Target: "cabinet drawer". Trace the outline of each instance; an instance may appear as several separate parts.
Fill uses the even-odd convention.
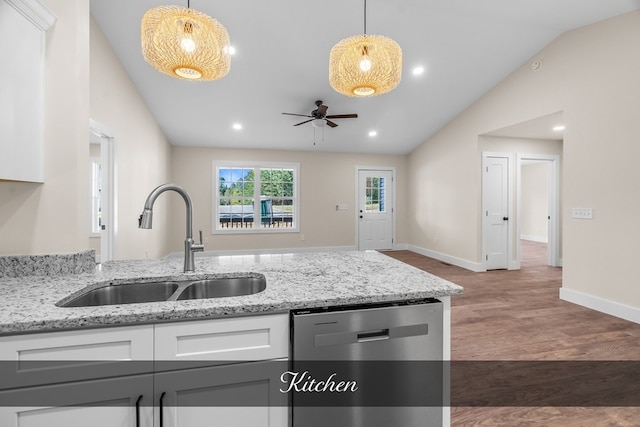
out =
[[[146,372],[152,370],[153,352],[153,325],[41,333],[27,335],[0,337],[0,376],[3,380],[0,384],[0,389],[6,389],[89,379],[100,378]]]
[[[289,331],[288,327],[289,319],[287,314],[270,315],[224,319],[203,320],[168,324],[155,325],[155,357],[157,361],[210,361],[219,362],[261,360],[283,358],[288,356]]]

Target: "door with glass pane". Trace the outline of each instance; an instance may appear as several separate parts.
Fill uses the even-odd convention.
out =
[[[366,170],[360,169],[358,173],[358,250],[383,249],[392,249],[393,243],[393,170]]]

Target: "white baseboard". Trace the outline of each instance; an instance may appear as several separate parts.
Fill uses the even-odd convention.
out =
[[[530,241],[542,243],[548,243],[548,239],[547,236],[539,236],[525,235],[521,235],[520,239]]]
[[[235,250],[220,250],[200,252],[195,253],[195,257],[219,256],[232,255],[248,255],[271,254],[296,253],[315,252],[327,252],[350,251],[357,251],[357,246],[336,246],[334,247],[315,247],[293,248],[279,248],[257,249]],[[184,252],[173,252],[164,257],[166,258],[180,258],[184,256]]]
[[[634,307],[581,292],[566,288],[560,288],[559,296],[561,300],[569,302],[629,321],[640,324],[640,308]]]
[[[409,245],[405,243],[402,243],[398,244],[394,244],[393,246],[393,250],[410,250],[409,247]]]
[[[480,263],[475,263],[470,261],[455,257],[435,251],[408,244],[407,249],[425,256],[436,259],[440,261],[466,269],[475,272],[482,272],[486,271],[484,265]]]

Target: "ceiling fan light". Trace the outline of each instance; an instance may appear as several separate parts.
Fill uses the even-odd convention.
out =
[[[160,6],[148,10],[143,17],[141,23],[141,40],[143,56],[148,63],[159,71],[174,77],[192,80],[217,80],[227,75],[230,69],[229,36],[225,27],[218,21],[203,13],[190,8],[186,8],[178,6]]]
[[[311,121],[312,126],[316,128],[323,128],[325,125],[325,120],[323,119],[315,119]]]
[[[392,39],[384,36],[370,35],[365,34],[352,36],[344,39],[337,43],[331,50],[330,54],[329,77],[330,84],[334,90],[344,95],[354,97],[363,97],[384,94],[394,89],[400,83],[402,72],[402,51],[399,45]]]

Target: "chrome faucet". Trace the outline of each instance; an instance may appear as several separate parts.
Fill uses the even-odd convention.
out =
[[[200,231],[200,244],[196,244],[192,236],[192,202],[188,193],[182,188],[174,184],[163,184],[154,189],[147,198],[145,203],[143,212],[139,218],[139,228],[148,229],[152,229],[153,206],[158,196],[164,192],[170,190],[174,191],[181,195],[185,202],[186,206],[186,239],[184,243],[185,250],[184,259],[184,272],[191,272],[195,271],[194,252],[204,251],[204,246],[202,243],[202,231]]]

